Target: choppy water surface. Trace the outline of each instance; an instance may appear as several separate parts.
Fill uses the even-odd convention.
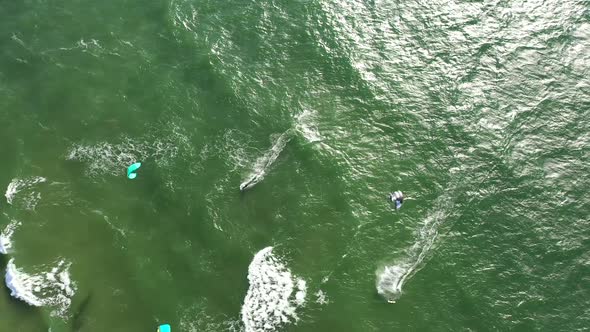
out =
[[[586,1],[465,2],[327,1],[222,1],[172,0],[147,3],[133,0],[118,2],[0,2],[0,185],[7,189],[0,205],[0,250],[6,287],[0,300],[0,325],[23,331],[153,331],[158,324],[168,321],[175,331],[585,331],[590,325],[589,183],[590,159],[590,4]],[[397,213],[385,197],[393,189],[405,192],[405,204]],[[137,180],[125,178],[125,167],[141,160]]]

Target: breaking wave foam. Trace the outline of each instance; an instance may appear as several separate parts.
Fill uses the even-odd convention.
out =
[[[298,321],[296,309],[304,304],[307,292],[306,282],[302,279],[292,275],[290,271],[272,252],[273,247],[267,247],[258,252],[254,257],[248,269],[248,279],[250,285],[241,310],[242,319],[246,332],[263,332],[274,331],[284,324]]]
[[[22,179],[14,178],[8,186],[5,193],[5,196],[8,204],[18,203],[25,207],[26,209],[33,210],[41,198],[41,194],[32,190],[34,186],[40,183],[46,182],[46,178],[37,176],[35,177],[24,178]]]
[[[20,224],[21,223],[15,220],[12,220],[6,227],[2,232],[0,235],[0,253],[4,254],[8,254],[9,253],[11,248],[12,248],[12,244],[11,239],[13,234],[16,229]]]
[[[262,181],[266,173],[278,157],[292,137],[291,130],[288,130],[279,136],[271,148],[262,156],[258,158],[252,171],[248,177],[241,183],[239,187],[241,191],[246,190],[251,188],[261,181]]]
[[[62,260],[48,272],[39,274],[28,274],[16,267],[13,258],[7,264],[5,279],[6,286],[11,290],[11,296],[21,300],[33,306],[41,307],[44,306],[50,306],[55,308],[55,315],[63,316],[71,304],[71,299],[75,292],[75,285],[70,281],[69,270],[70,264]]]

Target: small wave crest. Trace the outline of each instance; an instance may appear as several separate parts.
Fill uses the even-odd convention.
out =
[[[0,253],[3,254],[7,254],[9,253],[11,248],[12,248],[12,243],[11,239],[13,234],[16,229],[21,223],[15,220],[12,220],[6,227],[2,232],[0,235]]]
[[[6,190],[5,195],[7,203],[13,205],[13,203],[21,205],[30,210],[34,210],[37,204],[41,198],[41,194],[33,190],[34,186],[40,183],[46,182],[46,178],[38,176],[34,176],[36,177],[31,177],[19,179],[20,178],[14,178],[8,186]]]
[[[55,314],[63,316],[71,303],[71,299],[75,292],[75,286],[72,282],[69,275],[69,270],[70,264],[62,260],[54,267],[49,272],[37,274],[28,274],[16,267],[13,258],[7,264],[5,279],[6,286],[11,290],[11,296],[21,300],[33,306],[39,307],[46,306],[50,306],[55,308]]]
[[[302,134],[305,139],[310,143],[319,142],[323,139],[314,121],[316,114],[309,110],[304,110],[295,117],[296,122],[295,127],[298,132]]]
[[[292,275],[290,271],[278,258],[273,255],[273,247],[267,247],[258,252],[254,257],[248,269],[248,279],[250,285],[241,310],[242,319],[246,332],[274,331],[283,324],[298,321],[296,309],[304,304],[307,292],[306,282],[302,279]]]
[[[240,184],[240,190],[243,191],[251,188],[264,179],[265,175],[283,150],[292,137],[291,130],[288,130],[279,136],[270,149],[262,156],[258,158],[254,166],[252,171],[248,177]]]

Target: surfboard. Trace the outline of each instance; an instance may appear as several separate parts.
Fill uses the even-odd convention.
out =
[[[171,328],[169,324],[164,324],[159,326],[157,332],[171,332]]]
[[[129,179],[133,179],[136,178],[137,174],[137,173],[134,172],[141,167],[141,165],[140,161],[129,166],[127,170],[127,175]]]

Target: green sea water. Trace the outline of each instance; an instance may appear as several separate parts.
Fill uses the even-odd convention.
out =
[[[175,331],[590,331],[590,323],[590,73],[590,3],[586,1],[369,1],[365,0],[227,1],[188,0],[118,1],[0,0],[0,190],[7,192],[0,202],[0,261],[5,282],[0,299],[0,331],[154,331],[160,323],[169,323]],[[401,189],[407,198],[399,212],[386,200],[388,192]],[[126,179],[126,167],[137,161],[143,162],[135,180]]]

